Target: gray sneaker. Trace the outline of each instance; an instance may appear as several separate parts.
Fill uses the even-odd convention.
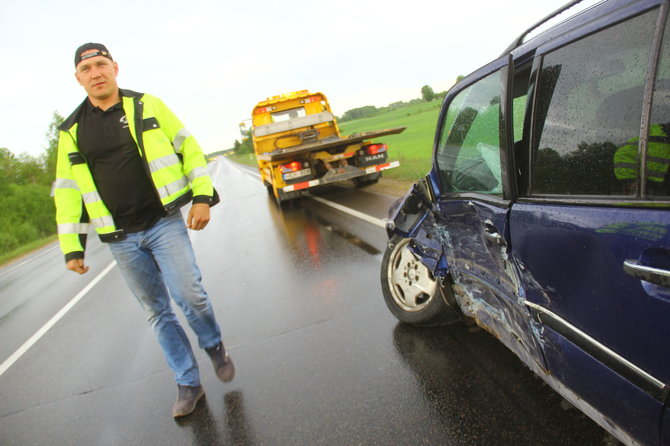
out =
[[[231,358],[226,351],[221,341],[217,346],[206,349],[206,351],[210,358],[217,376],[222,382],[230,382],[234,378],[235,372],[235,368]]]
[[[178,394],[177,399],[173,407],[173,417],[176,418],[182,417],[190,414],[194,411],[198,402],[205,394],[202,385],[196,386],[186,386],[178,385]]]

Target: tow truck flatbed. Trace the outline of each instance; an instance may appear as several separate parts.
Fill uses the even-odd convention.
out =
[[[357,143],[374,138],[387,135],[398,134],[404,131],[407,127],[395,127],[397,128],[386,129],[375,131],[356,133],[344,138],[336,136],[325,138],[318,141],[280,149],[257,155],[258,159],[266,161],[276,161],[284,159],[289,159],[299,154],[341,146],[345,146]]]

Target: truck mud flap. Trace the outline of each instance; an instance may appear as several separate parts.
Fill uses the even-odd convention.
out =
[[[389,163],[373,166],[361,169],[351,166],[349,166],[341,171],[339,169],[328,173],[321,178],[294,184],[281,188],[282,192],[292,192],[307,189],[316,186],[323,185],[339,181],[343,181],[397,167],[401,164],[397,161],[394,161]]]

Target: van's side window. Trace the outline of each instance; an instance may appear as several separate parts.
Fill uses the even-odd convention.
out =
[[[498,195],[502,195],[500,152],[500,109],[502,78],[502,73],[498,71],[487,76],[459,93],[450,104],[442,128],[437,153],[437,163],[444,189],[447,193],[474,192]]]
[[[670,196],[670,23],[666,23],[653,97],[649,140],[647,150],[647,190],[650,195],[661,196]]]
[[[639,136],[644,87],[652,37],[659,11],[652,11],[556,50],[544,56],[540,73],[534,127],[531,179],[531,194],[608,195],[635,194],[635,177],[629,178],[616,168],[623,161],[617,149]],[[637,155],[637,145],[634,141],[633,153]]]

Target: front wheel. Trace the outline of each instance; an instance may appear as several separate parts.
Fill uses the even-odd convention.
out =
[[[384,254],[381,270],[381,282],[384,299],[387,306],[391,312],[399,321],[411,324],[423,326],[441,325],[459,320],[458,311],[447,304],[440,283],[426,266],[422,264],[409,248],[410,239],[393,236]]]

